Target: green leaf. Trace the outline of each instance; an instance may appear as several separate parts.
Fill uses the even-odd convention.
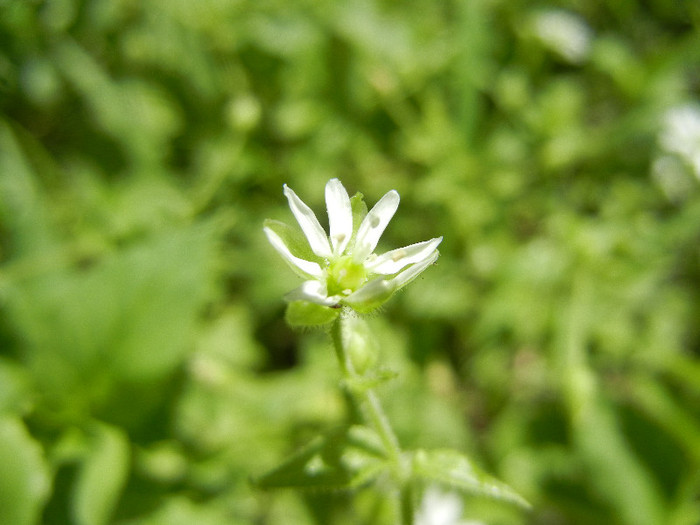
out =
[[[529,509],[530,504],[506,484],[483,472],[477,467],[465,456],[453,450],[439,450],[431,451],[417,450],[413,458],[413,474],[421,479],[439,483],[459,490],[466,494],[494,499],[518,505]]]
[[[316,490],[337,490],[350,489],[367,484],[377,477],[387,466],[380,440],[373,430],[362,426],[355,426],[334,431],[318,438],[290,457],[278,467],[253,481],[260,488],[292,488]]]
[[[98,424],[95,428],[92,445],[80,468],[73,495],[72,506],[72,512],[76,525],[100,525],[108,523],[125,484],[129,470],[130,455],[128,438],[119,428],[102,424]]]
[[[18,363],[0,356],[0,413],[10,412],[14,413],[23,414],[27,412],[31,407],[31,401],[33,393],[32,389],[26,369]]]
[[[596,480],[594,489],[604,501],[614,508],[622,523],[641,525],[650,525],[667,522],[663,494],[656,479],[650,473],[648,468],[632,449],[622,430],[621,423],[613,406],[601,397],[593,394],[587,406],[579,413],[572,431],[572,439],[587,469]]]
[[[45,200],[40,191],[39,181],[31,161],[31,154],[27,152],[28,140],[23,142],[20,134],[13,131],[9,125],[0,120],[0,181],[0,222],[13,236],[13,250],[16,256],[30,256],[45,257],[55,249],[55,234],[50,223]]]
[[[165,233],[113,254],[89,268],[58,270],[16,281],[7,287],[6,304],[8,314],[18,332],[24,334],[25,344],[19,349],[34,381],[49,404],[52,415],[60,417],[63,412],[98,414],[101,418],[133,420],[152,401],[156,401],[161,392],[154,385],[167,379],[182,362],[193,338],[197,315],[207,296],[209,255],[212,247],[212,235],[208,226],[196,225],[179,231]]]
[[[313,303],[306,301],[294,301],[288,304],[285,315],[285,318],[288,324],[293,327],[310,327],[326,325],[334,321],[339,314],[340,310]]]
[[[1,467],[0,484],[0,523],[19,525],[32,525],[38,522],[38,518],[50,492],[50,474],[39,445],[30,435],[19,418],[5,416],[0,418],[0,463]]]

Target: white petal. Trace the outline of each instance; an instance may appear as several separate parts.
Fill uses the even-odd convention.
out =
[[[399,195],[394,189],[383,196],[366,216],[359,227],[353,251],[353,257],[356,262],[361,262],[374,250],[382,234],[395,213],[398,207],[400,199]]]
[[[313,211],[298,197],[294,191],[285,184],[284,187],[284,193],[288,200],[290,208],[306,237],[313,252],[320,257],[326,258],[331,256],[331,249],[325,232],[321,226]]]
[[[408,265],[419,262],[426,258],[430,257],[442,240],[442,236],[441,237],[414,244],[387,252],[370,261],[366,262],[365,266],[370,272],[387,275],[395,274]]]
[[[305,278],[314,277],[319,278],[324,274],[319,264],[299,258],[293,255],[280,236],[268,227],[264,227],[264,231],[270,243],[285,260],[301,277]]]
[[[394,286],[396,290],[401,288],[413,280],[429,266],[435,262],[440,254],[436,249],[430,256],[408,268],[390,280]]]
[[[307,301],[326,306],[332,306],[338,303],[341,297],[337,296],[327,296],[327,288],[323,282],[316,280],[310,280],[302,283],[302,285],[285,295],[285,300],[290,301]]]
[[[326,202],[329,221],[330,237],[334,255],[341,255],[345,250],[352,235],[353,226],[351,205],[348,193],[340,181],[336,178],[329,181],[326,186],[325,191]]]

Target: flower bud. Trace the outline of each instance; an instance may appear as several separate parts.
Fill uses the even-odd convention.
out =
[[[366,322],[362,319],[355,317],[349,317],[344,320],[343,335],[344,343],[348,357],[356,374],[363,375],[368,371],[372,369],[376,363],[378,350],[377,345]]]

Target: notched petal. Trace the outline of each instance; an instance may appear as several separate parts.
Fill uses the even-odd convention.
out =
[[[409,267],[391,279],[393,285],[396,291],[397,290],[403,287],[412,281],[421,273],[437,260],[439,253],[436,249],[429,257]]]
[[[350,199],[346,190],[340,181],[336,178],[329,181],[326,186],[325,193],[327,209],[329,220],[330,238],[334,255],[339,256],[344,252],[352,236],[353,230],[353,216]]]
[[[365,266],[370,272],[387,275],[391,275],[396,273],[410,264],[418,263],[424,259],[430,257],[442,240],[442,237],[441,237],[417,243],[390,251],[383,254],[370,261],[366,262]]]
[[[325,232],[311,208],[304,203],[297,195],[294,191],[285,184],[284,187],[284,193],[288,200],[290,208],[306,237],[313,252],[320,257],[326,258],[331,256],[331,249]]]
[[[356,238],[355,245],[353,249],[353,257],[356,262],[361,262],[372,253],[385,229],[397,210],[400,200],[399,194],[395,190],[391,190],[380,199],[373,208],[369,211],[359,227]]]

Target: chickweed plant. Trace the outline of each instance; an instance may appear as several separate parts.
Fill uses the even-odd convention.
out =
[[[284,296],[287,302],[286,321],[294,327],[325,327],[330,335],[340,369],[340,386],[361,416],[361,420],[319,436],[276,468],[256,479],[257,485],[264,488],[293,488],[311,490],[357,490],[373,485],[390,500],[396,523],[404,525],[428,525],[445,524],[443,509],[429,503],[443,500],[430,497],[437,491],[485,497],[525,507],[529,504],[507,485],[480,471],[467,456],[455,450],[406,450],[402,448],[375,391],[376,386],[394,377],[378,364],[371,328],[363,316],[380,308],[396,293],[437,261],[442,236],[379,254],[374,253],[377,243],[397,210],[400,198],[395,190],[388,191],[369,212],[361,194],[357,193],[351,199],[339,179],[332,179],[326,184],[325,193],[330,233],[326,233],[312,210],[285,184],[283,192],[302,232],[279,221],[265,220],[264,231],[272,246],[305,282]],[[449,512],[451,525],[463,524],[456,512]]]

